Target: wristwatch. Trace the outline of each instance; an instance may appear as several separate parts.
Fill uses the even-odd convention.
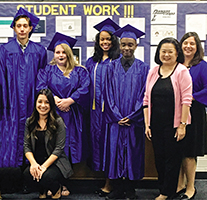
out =
[[[181,122],[179,123],[186,126],[188,124],[185,122]]]

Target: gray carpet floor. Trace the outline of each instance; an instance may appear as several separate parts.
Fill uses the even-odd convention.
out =
[[[77,183],[72,186],[75,186],[71,188],[71,194],[67,197],[63,197],[60,199],[77,200],[89,199],[96,200],[94,199],[100,200],[106,198],[100,197],[94,193],[96,187],[100,185],[95,184],[93,181],[89,181],[78,184]],[[153,182],[153,184],[149,183],[146,183],[142,186],[136,189],[137,197],[137,199],[144,200],[149,200],[153,199],[157,196],[159,192],[157,188],[156,187],[156,182]],[[207,200],[207,179],[196,179],[196,181],[195,185],[197,189],[197,194],[195,198],[197,200]],[[38,193],[36,192],[32,192],[34,193],[24,194],[19,193],[7,194],[2,194],[3,199],[8,199],[15,200],[13,199],[20,200],[30,200],[37,199],[38,197]]]

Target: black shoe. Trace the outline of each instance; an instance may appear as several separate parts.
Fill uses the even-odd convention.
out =
[[[131,190],[127,190],[126,193],[126,199],[129,200],[136,199],[136,194],[135,189],[129,189]]]
[[[99,188],[95,190],[95,194],[98,194],[100,192],[101,188]]]
[[[137,199],[137,197],[135,193],[134,194],[126,195],[126,200],[132,200]]]
[[[197,191],[195,187],[195,191],[192,197],[190,198],[185,194],[179,199],[181,200],[187,200],[194,199],[196,194],[197,194]]]
[[[30,191],[27,185],[23,185],[22,192],[24,194],[29,194],[30,192]]]
[[[94,192],[100,196],[98,197],[105,197],[110,194],[106,192],[104,192],[100,187],[99,189]]]
[[[106,200],[122,199],[125,199],[125,196],[123,191],[114,190],[108,194],[105,199]]]
[[[181,189],[181,190],[177,192],[169,198],[173,199],[177,199],[178,198],[179,199],[183,196],[186,191],[186,188],[185,188]]]

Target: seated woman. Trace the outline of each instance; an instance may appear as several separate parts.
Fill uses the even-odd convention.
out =
[[[65,141],[66,136],[65,125],[62,119],[56,112],[56,108],[54,98],[52,92],[48,89],[41,89],[37,95],[32,115],[27,119],[25,128],[24,145],[24,150],[26,158],[29,160],[30,166],[27,167],[24,172],[25,179],[28,183],[33,184],[37,187],[40,193],[39,198],[43,199],[46,198],[47,191],[50,190],[52,193],[52,199],[59,199],[61,196],[61,186],[60,182],[65,178],[70,177],[73,173],[70,163],[64,151]]]

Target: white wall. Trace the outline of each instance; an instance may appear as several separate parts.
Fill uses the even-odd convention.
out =
[[[197,167],[196,171],[199,172],[207,172],[207,155],[203,156],[205,157],[198,157],[197,163]]]

